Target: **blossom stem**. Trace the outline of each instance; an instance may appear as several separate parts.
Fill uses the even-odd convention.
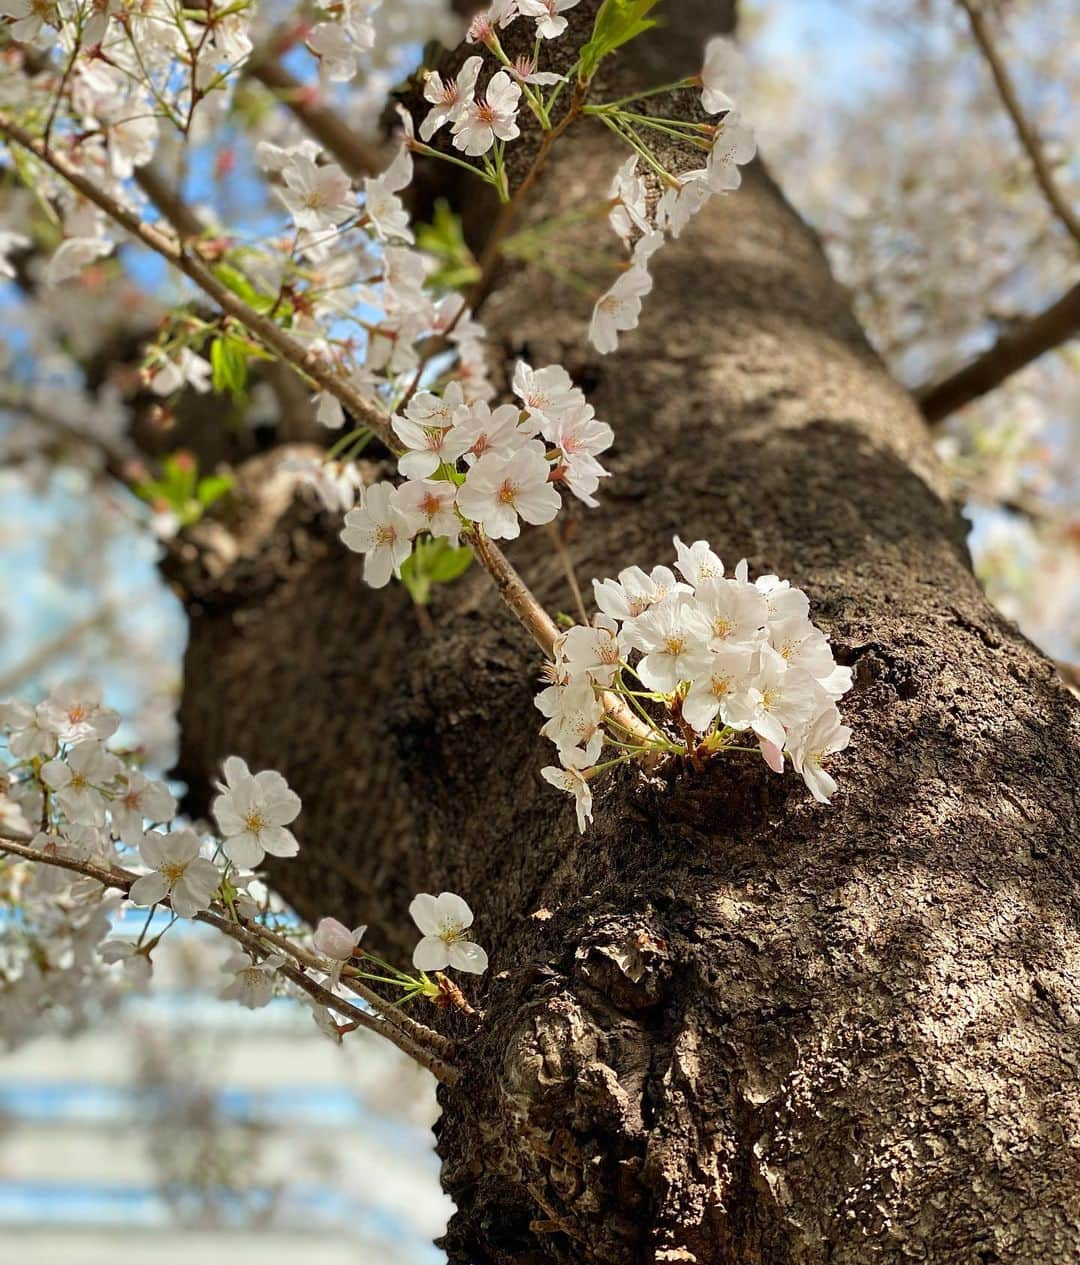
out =
[[[146,919],[137,941],[137,947],[141,946],[148,930],[152,922],[156,909],[156,903],[149,908]]]
[[[623,755],[612,760],[603,762],[595,765],[584,773],[583,776],[591,777],[605,770],[627,762],[635,757],[628,755]]]
[[[659,162],[649,148],[628,124],[622,124],[615,118],[602,114],[595,116],[626,144],[642,157],[648,165],[665,184],[672,185],[676,183],[674,178]]]
[[[696,81],[696,77],[686,77],[680,80],[648,89],[644,91],[609,102],[605,102],[603,108],[621,107],[622,105],[693,86]]]

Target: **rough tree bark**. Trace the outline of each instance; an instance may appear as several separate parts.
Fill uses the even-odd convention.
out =
[[[582,578],[670,559],[673,532],[801,583],[857,685],[843,706],[855,740],[837,764],[842,790],[828,809],[757,761],[611,777],[588,835],[578,838],[569,805],[538,778],[551,753],[536,735],[536,652],[479,573],[440,593],[433,635],[419,630],[401,588],[372,593],[326,523],[291,503],[259,458],[250,481],[258,494],[227,555],[188,557],[179,568],[192,618],[182,710],[182,773],[198,803],[226,753],[282,770],[304,799],[302,855],[274,875],[302,913],[373,923],[372,940],[409,950],[406,904],[414,890],[458,890],[472,902],[493,969],[472,992],[483,1021],[445,1016],[465,1078],[442,1096],[443,1181],[458,1206],[444,1244],[454,1265],[539,1262],[1000,1263],[1066,1265],[1080,1257],[1080,1006],[1077,849],[1080,710],[1047,661],[987,604],[970,571],[964,524],[949,496],[918,410],[868,347],[815,239],[760,168],[736,196],[718,200],[659,258],[642,328],[604,361],[585,347],[582,302],[538,271],[508,271],[484,309],[501,358],[566,363],[617,432],[612,479],[571,547]],[[584,127],[550,169],[539,196],[544,214],[595,196],[619,158],[606,133]],[[727,4],[682,0],[645,51],[652,74],[693,69],[703,36],[730,17]],[[570,598],[544,532],[532,531],[511,554],[549,609],[569,609]]]

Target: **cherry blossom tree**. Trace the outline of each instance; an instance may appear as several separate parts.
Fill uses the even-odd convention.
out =
[[[443,1244],[451,1261],[1073,1261],[1078,1252],[1076,909],[1080,711],[1057,670],[991,605],[972,572],[954,494],[965,443],[936,445],[932,429],[1076,332],[1071,289],[959,366],[924,292],[918,328],[894,352],[927,370],[913,395],[871,349],[820,245],[757,159],[753,89],[727,0],[505,0],[455,16],[429,0],[302,7],[3,1],[1,261],[27,327],[5,404],[27,427],[10,460],[27,465],[78,455],[90,483],[131,488],[189,617],[175,777],[184,801],[116,739],[120,718],[93,680],[2,704],[4,897],[25,929],[0,985],[6,1040],[23,1041],[104,990],[145,985],[160,940],[180,918],[201,921],[234,944],[217,992],[253,1010],[289,995],[332,1041],[375,1031],[440,1082],[443,1180],[457,1207]],[[1027,114],[1000,43],[1000,15],[963,0],[957,7],[1070,269],[1080,235],[1060,166]],[[890,283],[862,213],[836,252],[881,346],[904,327],[914,279]],[[150,911],[137,939],[109,934],[118,910]]]

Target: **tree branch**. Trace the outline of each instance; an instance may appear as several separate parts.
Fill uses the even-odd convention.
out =
[[[319,1003],[349,1019],[356,1025],[383,1036],[445,1083],[455,1083],[459,1076],[457,1069],[432,1052],[428,1045],[436,1045],[441,1050],[448,1048],[445,1038],[397,1011],[393,1012],[393,1022],[388,1022],[387,1010],[392,1004],[352,980],[347,985],[371,1004],[376,1005],[382,1019],[378,1019],[310,979],[299,967],[325,970],[325,964],[286,939],[246,919],[233,921],[209,909],[196,912],[193,919],[211,926],[251,951],[266,957],[272,951],[265,941],[285,951],[297,961],[298,968],[285,964],[279,968],[284,975]],[[0,826],[0,851],[33,863],[49,865],[90,878],[106,887],[128,892],[138,876],[120,867],[103,868],[94,864],[43,852],[29,846],[31,835]],[[167,908],[171,905],[167,898],[158,903]]]
[[[335,157],[348,174],[354,178],[376,174],[385,164],[385,159],[380,150],[355,134],[336,112],[319,103],[313,96],[311,88],[292,75],[272,54],[255,52],[244,69],[274,94],[293,114],[322,146]]]
[[[81,430],[70,422],[43,407],[34,400],[6,394],[0,389],[0,410],[21,413],[27,418],[53,433],[61,439],[68,440],[100,453],[108,474],[126,485],[128,481],[126,467],[139,455],[134,446],[124,438],[114,438]]]
[[[917,388],[914,393],[928,422],[935,423],[996,388],[1009,377],[1052,349],[1080,334],[1080,283],[1077,283],[1047,310],[1028,320],[1018,329],[1002,336],[987,350],[963,368],[936,383]]]
[[[288,363],[338,399],[362,425],[366,426],[395,454],[402,452],[390,423],[390,416],[364,396],[349,379],[335,372],[319,355],[311,351],[267,316],[253,310],[220,280],[195,251],[142,221],[139,217],[57,152],[45,146],[30,132],[0,111],[0,135],[32,153],[131,234],[187,276],[222,309]],[[497,545],[475,525],[463,534],[494,582],[504,601],[546,656],[551,657],[559,630]],[[645,743],[649,736],[643,725],[617,697],[606,693],[602,696],[605,710]]]
[[[134,179],[156,208],[173,226],[181,238],[197,238],[204,232],[205,226],[183,200],[179,193],[167,179],[156,164],[150,163],[135,169]]]
[[[977,0],[958,0],[968,17],[973,36],[992,73],[999,96],[1011,119],[1019,140],[1032,165],[1036,179],[1052,211],[1080,247],[1080,219],[1074,211],[1064,193],[1058,186],[1038,135],[1026,116],[1007,68],[998,49],[986,18]]]

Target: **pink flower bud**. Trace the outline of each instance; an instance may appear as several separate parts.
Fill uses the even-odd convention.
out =
[[[347,962],[354,952],[359,938],[339,921],[331,917],[324,917],[318,924],[313,937],[314,947],[320,954],[334,961]]]

